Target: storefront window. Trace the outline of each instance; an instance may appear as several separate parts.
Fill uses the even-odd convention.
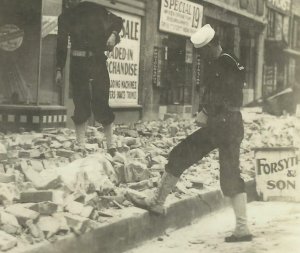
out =
[[[267,34],[268,38],[275,38],[275,22],[276,24],[275,19],[276,21],[275,17],[276,12],[270,9],[268,11],[268,19]]]
[[[264,65],[263,71],[264,75],[263,82],[263,95],[266,96],[267,96],[275,92],[276,91],[277,75],[277,64],[273,63],[268,63]]]
[[[56,105],[60,104],[59,98],[61,93],[56,87],[54,83],[54,75],[56,40],[57,16],[61,10],[62,0],[55,0],[49,1],[43,0],[29,0],[25,1],[15,0],[0,0],[0,66],[0,104],[30,105]],[[46,13],[41,13],[43,9]]]
[[[214,29],[218,35],[220,39],[221,44],[224,51],[231,52],[233,52],[234,48],[234,30],[233,26],[219,21],[211,18],[207,18],[206,21],[206,23],[210,24]]]
[[[0,0],[0,66],[0,104],[35,104],[37,100],[38,71],[39,67],[40,31],[41,31],[41,1],[37,0],[24,1],[14,0]]]
[[[292,32],[293,30],[292,37],[292,48],[296,49],[300,49],[300,17],[294,17],[293,24]]]
[[[56,55],[57,26],[58,15],[60,15],[62,7],[62,0],[54,0],[50,1],[44,0],[43,3],[42,28],[42,37],[41,58],[40,75],[39,98],[39,104],[44,105],[58,105],[63,103],[61,96],[62,92],[60,87],[55,84],[55,77]]]
[[[246,86],[245,88],[249,89],[253,89],[255,85],[256,65],[256,55],[255,53],[257,49],[255,41],[256,40],[252,37],[251,37],[249,33],[245,31],[243,31],[242,33],[241,31],[240,50],[240,59],[241,63],[245,66],[246,72]]]
[[[180,104],[182,105],[187,104],[191,104],[192,92],[192,56],[189,47],[187,43],[189,43],[186,38],[174,35],[169,35],[167,43],[166,52],[166,56],[164,66],[164,71],[163,75],[164,77],[162,90],[161,95],[161,104]]]

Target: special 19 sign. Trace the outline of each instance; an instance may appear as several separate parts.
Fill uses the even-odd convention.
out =
[[[203,12],[203,6],[186,0],[162,0],[161,7],[160,19],[159,28],[162,31],[173,33],[189,37],[199,28],[200,28],[202,24]]]

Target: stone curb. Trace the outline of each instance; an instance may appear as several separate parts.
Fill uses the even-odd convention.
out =
[[[175,230],[191,224],[194,220],[199,218],[204,215],[227,206],[228,202],[224,198],[219,190],[203,192],[197,196],[189,197],[172,202],[168,207],[166,216],[159,216],[151,214],[144,210],[133,207],[125,209],[125,214],[122,213],[122,218],[111,219],[110,224],[100,225],[94,230],[79,236],[70,235],[58,240],[53,243],[45,242],[34,245],[26,250],[16,249],[10,252],[31,253],[71,253],[120,253],[135,247],[145,241],[164,234],[167,230]],[[255,181],[251,180],[246,183],[246,189],[248,197],[248,202],[257,200],[257,196],[255,186]]]

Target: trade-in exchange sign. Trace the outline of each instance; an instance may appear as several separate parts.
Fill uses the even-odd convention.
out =
[[[200,28],[202,24],[203,12],[203,6],[186,0],[162,0],[161,4],[161,8],[159,28],[162,31],[176,34],[189,37],[199,28]]]
[[[139,70],[140,54],[141,19],[139,16],[129,14],[113,10],[113,13],[123,18],[123,28],[120,34],[121,42],[115,46],[112,52],[108,55],[107,66],[110,77],[110,92],[109,101],[111,106],[134,106],[138,105]]]

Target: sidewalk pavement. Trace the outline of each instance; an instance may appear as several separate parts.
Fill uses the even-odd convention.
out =
[[[300,253],[300,203],[270,202],[253,202],[248,204],[249,224],[255,239],[251,242],[235,243],[224,243],[224,237],[230,234],[234,221],[233,211],[229,208],[223,209],[211,214],[205,216],[192,225],[147,242],[142,246],[133,250],[128,251],[125,253],[183,253],[181,252],[190,253],[260,253]]]
[[[98,225],[91,231],[76,237],[72,235],[64,237],[52,243],[44,242],[32,246],[27,248],[17,248],[9,252],[12,253],[58,253],[56,252],[65,253],[100,253],[120,253],[133,248],[148,240],[162,235],[167,231],[178,229],[189,225],[195,220],[205,215],[226,207],[228,203],[222,194],[220,190],[208,190],[198,195],[186,197],[180,200],[169,197],[167,212],[167,216],[160,216],[151,214],[147,211],[133,207],[118,211],[123,213],[118,213],[107,223]],[[246,189],[249,201],[255,200],[257,196],[255,189],[255,181],[251,180],[246,183]]]

